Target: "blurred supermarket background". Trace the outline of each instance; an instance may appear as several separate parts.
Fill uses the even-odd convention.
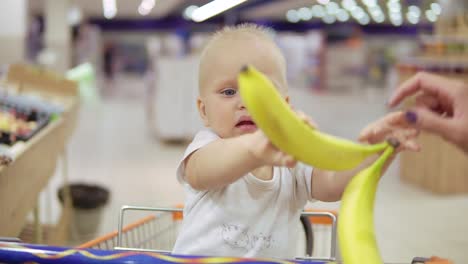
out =
[[[25,242],[74,246],[116,230],[120,207],[124,205],[153,206],[174,206],[184,202],[183,190],[175,178],[175,169],[188,142],[202,126],[196,109],[198,60],[201,50],[212,32],[227,25],[249,22],[271,27],[275,30],[275,40],[286,57],[292,104],[312,117],[323,131],[354,140],[364,126],[388,112],[386,102],[399,83],[421,70],[468,80],[468,2],[464,0],[235,0],[218,1],[219,6],[233,4],[229,10],[205,19],[196,10],[212,1],[206,0],[1,0],[0,5],[0,104],[1,155],[0,176],[0,236],[20,237]],[[379,187],[375,209],[377,237],[384,260],[390,262],[406,262],[415,256],[442,255],[459,263],[468,263],[468,158],[436,137],[424,134],[421,138],[424,152],[401,155],[383,178]],[[73,207],[58,199],[59,188],[71,185]],[[339,203],[308,203],[307,208],[338,210]],[[79,80],[77,87],[62,78]],[[23,130],[15,128],[22,126],[23,119],[29,125]],[[129,222],[142,216],[137,214],[129,217]],[[75,211],[74,218],[69,217],[68,210]]]

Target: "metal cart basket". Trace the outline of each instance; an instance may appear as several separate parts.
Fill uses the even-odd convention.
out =
[[[173,208],[161,208],[130,206],[123,206],[120,211],[118,226],[118,230],[88,242],[79,246],[78,248],[113,249],[118,250],[144,251],[162,253],[170,253],[175,242],[183,219],[182,206],[178,206]],[[328,261],[334,261],[337,257],[336,229],[337,219],[336,213],[332,211],[308,210],[302,212],[300,223],[298,220],[298,225],[302,225],[302,235],[299,240],[297,254],[297,259]],[[124,226],[124,216],[127,211],[145,211],[153,213],[137,221]]]

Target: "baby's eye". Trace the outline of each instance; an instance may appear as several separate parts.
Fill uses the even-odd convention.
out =
[[[221,92],[223,95],[230,96],[234,96],[237,92],[237,90],[231,88],[227,88],[229,89],[226,89]]]

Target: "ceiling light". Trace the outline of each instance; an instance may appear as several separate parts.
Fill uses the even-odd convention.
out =
[[[297,11],[293,9],[290,10],[286,13],[286,17],[287,21],[293,23],[297,23],[300,19],[300,18]]]
[[[401,16],[391,16],[390,19],[391,23],[396,26],[401,26],[403,24],[403,20]]]
[[[434,22],[437,21],[437,16],[434,12],[433,10],[427,10],[425,13],[426,17],[430,22]]]
[[[409,11],[410,12],[407,12],[406,16],[407,20],[410,20],[410,18],[413,19],[417,19],[418,21],[420,17],[419,14]]]
[[[415,15],[415,16],[420,17],[421,13],[421,11],[419,7],[417,6],[411,5],[413,6],[409,6],[408,9],[408,11]]]
[[[385,18],[385,17],[381,9],[377,6],[375,8],[371,8],[370,7],[369,12],[372,18],[375,22],[380,23],[384,22]]]
[[[107,19],[111,19],[116,16],[117,12],[116,0],[103,0],[102,5],[103,3],[103,13],[105,18]]]
[[[336,20],[335,16],[327,14],[327,16],[326,14],[323,18],[323,22],[328,23],[326,24],[331,24],[335,22],[336,22]]]
[[[194,11],[199,7],[195,5],[191,5],[186,8],[185,9],[183,13],[183,17],[187,20],[191,20],[192,19],[192,15]]]
[[[435,15],[440,15],[442,10],[441,7],[442,6],[438,3],[432,3],[430,6],[432,11],[433,11]]]
[[[390,8],[401,8],[401,5],[399,1],[388,1],[387,3],[387,7]]]
[[[338,20],[338,21],[342,22],[346,22],[350,18],[349,14],[346,10],[342,9],[341,9],[337,12],[336,17]]]
[[[334,2],[330,2],[330,3],[326,5],[326,7],[327,13],[331,15],[335,15],[340,8],[338,4]]]
[[[392,21],[392,24],[396,26],[401,26],[402,25],[402,21],[400,20],[395,20],[397,21]]]
[[[375,16],[380,14],[381,12],[382,14],[382,11],[380,7],[378,6],[372,6],[374,7],[369,7],[368,10],[371,15]]]
[[[401,13],[390,13],[390,19],[395,20],[401,20],[402,18]]]
[[[419,21],[419,17],[418,17],[414,15],[412,14],[414,13],[408,13],[407,16],[407,20],[412,24],[417,24]]]
[[[381,14],[374,17],[373,18],[375,22],[379,23],[383,23],[385,21],[385,17],[383,13],[381,13]]]
[[[69,10],[67,16],[68,23],[73,26],[79,25],[82,20],[82,16],[83,17],[81,9],[77,6],[71,6]]]
[[[353,17],[357,19],[358,20],[365,16],[366,14],[364,10],[361,8],[359,7],[355,9],[352,13]]]
[[[357,5],[355,1],[353,0],[343,0],[342,2],[342,6],[346,9],[350,11],[352,11]]]
[[[390,12],[401,12],[401,4],[397,2],[392,2],[394,3],[389,3],[387,6]]]
[[[139,6],[138,9],[138,13],[143,16],[145,16],[149,14],[151,10],[152,9],[148,9],[142,6]]]
[[[192,17],[193,21],[197,22],[201,22],[216,15],[221,13],[242,3],[246,1],[247,0],[214,0],[198,8],[192,13]]]
[[[311,10],[312,11],[312,15],[315,17],[317,17],[321,18],[325,16],[325,10],[323,6],[319,5],[314,5]]]
[[[366,15],[362,16],[359,20],[358,18],[358,22],[362,25],[366,25],[369,24],[370,20],[369,16],[365,14]]]
[[[365,5],[369,7],[377,6],[377,1],[375,0],[362,0]]]
[[[311,10],[310,9],[306,7],[303,7],[299,9],[298,12],[297,12],[300,19],[305,21],[308,20],[312,19],[313,15]]]
[[[138,8],[138,13],[143,16],[145,16],[149,14],[154,7],[155,5],[155,0],[142,0],[142,1]]]
[[[139,5],[143,8],[142,9],[150,10],[154,8],[155,4],[155,0],[142,0],[141,4]]]

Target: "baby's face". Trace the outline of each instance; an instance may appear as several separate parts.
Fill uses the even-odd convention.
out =
[[[228,138],[254,132],[257,128],[253,122],[242,101],[238,90],[237,77],[240,70],[243,66],[248,64],[254,66],[272,80],[276,87],[281,87],[279,91],[286,91],[285,67],[284,62],[278,50],[270,43],[265,40],[254,37],[249,38],[233,38],[220,40],[213,44],[206,53],[200,66],[200,97],[198,101],[198,107],[202,118],[206,126],[210,128],[222,138]]]

